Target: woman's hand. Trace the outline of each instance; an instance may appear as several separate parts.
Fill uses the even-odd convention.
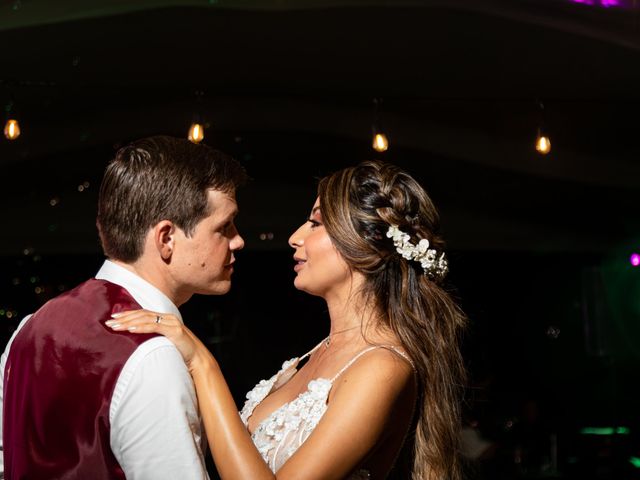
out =
[[[175,315],[166,313],[160,313],[142,309],[117,313],[112,315],[113,319],[104,323],[114,331],[126,331],[134,333],[158,333],[168,338],[177,347],[184,359],[187,366],[191,370],[200,356],[210,356],[210,353],[206,347]]]
[[[183,356],[188,369],[193,378],[198,400],[199,409],[201,413],[210,447],[221,478],[230,479],[275,480],[275,477],[256,448],[247,430],[240,417],[236,404],[218,364],[209,351],[183,323],[175,315],[144,310],[136,310],[113,314],[113,320],[109,320],[104,323],[115,331],[138,333],[157,333],[163,335],[173,342]]]

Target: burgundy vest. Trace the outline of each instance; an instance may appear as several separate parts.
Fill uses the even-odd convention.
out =
[[[71,479],[121,479],[125,477],[110,448],[110,432],[109,411],[111,399],[117,380],[124,364],[139,345],[155,335],[139,335],[112,331],[103,324],[115,312],[141,308],[124,288],[107,281],[92,279],[48,302],[30,318],[16,336],[10,349],[5,369],[4,384],[3,435],[5,476],[6,480]]]

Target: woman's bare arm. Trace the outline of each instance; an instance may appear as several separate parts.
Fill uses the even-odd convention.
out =
[[[341,479],[357,468],[366,457],[383,439],[391,423],[399,419],[393,415],[401,406],[413,405],[413,374],[410,366],[396,355],[384,349],[375,350],[366,354],[339,378],[333,388],[327,410],[311,435],[274,476],[256,448],[240,416],[225,379],[213,355],[182,322],[170,315],[139,310],[118,316],[110,325],[115,330],[128,330],[137,333],[160,333],[175,343],[182,354],[194,379],[199,405],[211,451],[220,476],[225,480],[295,479],[318,480]],[[163,317],[159,324],[155,322],[159,314]],[[404,415],[407,425],[410,420],[410,415]]]

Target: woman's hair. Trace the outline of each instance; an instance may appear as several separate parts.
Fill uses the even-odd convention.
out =
[[[440,285],[441,277],[425,275],[420,262],[403,258],[398,252],[387,232],[392,225],[410,236],[413,245],[426,238],[439,255],[444,249],[443,239],[438,235],[439,221],[437,211],[424,189],[408,174],[396,166],[377,161],[369,161],[339,171],[321,180],[318,189],[323,224],[334,245],[352,269],[365,275],[363,293],[366,299],[374,301],[384,325],[393,331],[415,363],[418,382],[417,421],[414,444],[413,479],[428,480],[459,479],[461,475],[459,451],[460,411],[465,379],[465,370],[459,346],[461,333],[467,318],[446,290]]]
[[[136,141],[118,150],[114,159],[108,165],[101,185],[98,206],[97,224],[104,252],[110,258],[130,263],[138,259],[142,253],[145,234],[153,226],[162,220],[170,220],[188,235],[192,234],[199,221],[210,214],[207,191],[211,189],[231,193],[246,180],[246,174],[242,166],[230,156],[202,144],[195,145],[186,139],[163,136],[155,136]]]

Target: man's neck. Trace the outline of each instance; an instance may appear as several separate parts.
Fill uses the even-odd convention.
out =
[[[179,294],[171,288],[171,284],[170,280],[167,276],[167,272],[157,268],[152,267],[142,260],[131,263],[127,263],[122,261],[110,259],[110,261],[127,270],[133,273],[155,287],[165,295],[178,307],[185,303],[188,299],[181,298]]]

